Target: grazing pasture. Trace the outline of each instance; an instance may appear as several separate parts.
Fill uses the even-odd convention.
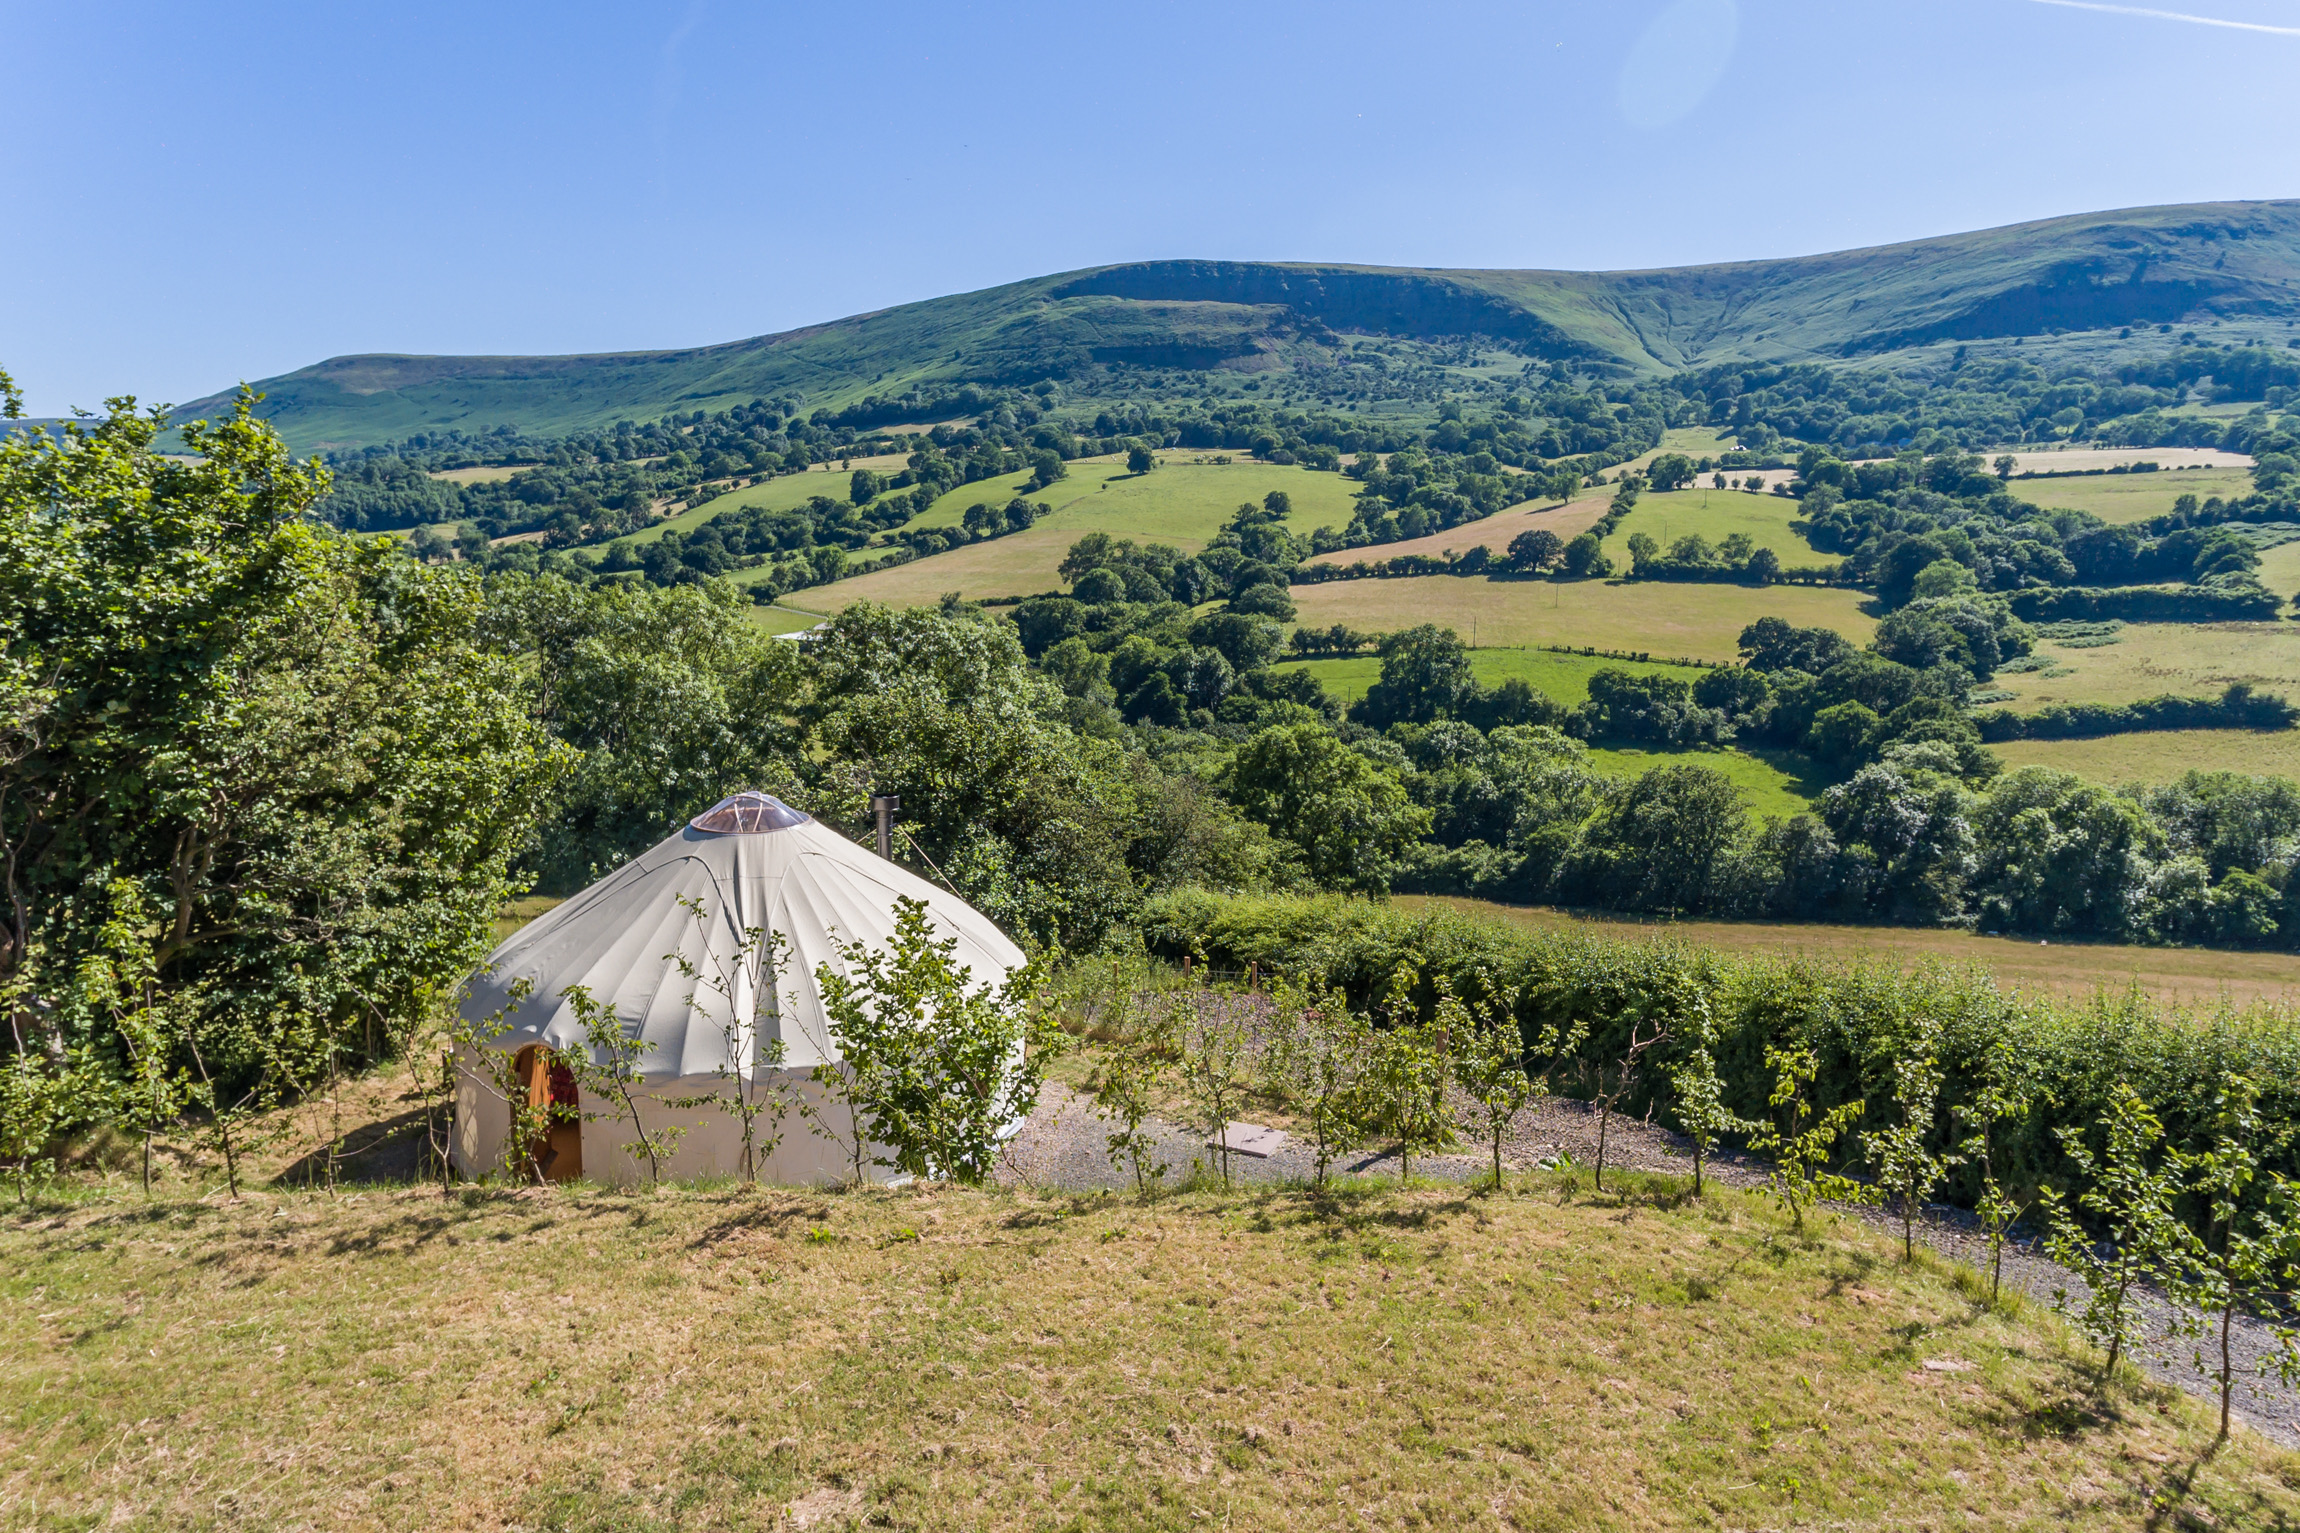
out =
[[[635,548],[660,539],[666,531],[688,532],[724,512],[745,508],[793,509],[804,504],[814,494],[845,501],[849,484],[845,476],[814,471],[777,476],[724,494],[616,541]],[[598,545],[602,554],[607,544]]]
[[[1592,491],[1568,503],[1535,502],[1511,508],[1487,517],[1420,538],[1335,551],[1311,557],[1306,563],[1344,565],[1368,563],[1409,555],[1437,557],[1481,546],[1501,554],[1517,536],[1530,531],[1547,530],[1565,541],[1587,530],[1606,513],[1610,492]]]
[[[1292,588],[1302,626],[1323,627],[1339,622],[1364,630],[1391,631],[1428,622],[1451,628],[1480,645],[1519,646],[1555,643],[1650,652],[1655,655],[1732,662],[1738,659],[1737,639],[1742,629],[1763,616],[1779,616],[1797,625],[1832,627],[1857,644],[1866,644],[1877,626],[1864,592],[1838,588],[1546,579],[1495,579],[1438,576],[1340,581]]]
[[[1664,493],[1645,493],[1601,546],[1618,570],[1626,573],[1632,563],[1627,540],[1638,532],[1653,537],[1666,551],[1678,538],[1699,534],[1713,547],[1735,533],[1747,535],[1756,547],[1772,550],[1786,567],[1834,566],[1837,556],[1820,553],[1788,525],[1798,514],[1797,502],[1786,497],[1735,490],[1694,489]]]
[[[2086,740],[2024,740],[2007,742],[1991,747],[2007,767],[2042,766],[2109,784],[2153,784],[2174,780],[2187,771],[2222,771],[2300,779],[2300,731],[2189,730],[2121,734]]]
[[[2019,499],[2044,508],[2084,511],[2112,524],[2126,524],[2169,513],[2179,495],[2232,498],[2251,493],[2253,487],[2249,468],[2222,466],[2146,473],[2012,481],[2007,488]],[[2161,453],[2152,451],[2134,455],[2157,460]],[[2222,459],[2233,455],[2214,454]]]
[[[1987,684],[2016,694],[2001,706],[2028,713],[2055,703],[2123,703],[2167,693],[2198,696],[2217,695],[2234,681],[2300,698],[2300,623],[2270,621],[2257,623],[2175,624],[2129,624],[2120,629],[2116,643],[2082,648],[2040,639],[2035,654],[2049,661],[2052,669],[2000,673]]]
[[[2135,988],[2166,1002],[2201,1008],[2266,1002],[2281,1006],[2300,1004],[2300,958],[2287,954],[2024,939],[1931,928],[1698,920],[1675,921],[1500,904],[1468,898],[1398,895],[1395,902],[1407,908],[1442,907],[1535,929],[1575,927],[1626,937],[1668,934],[1691,944],[1739,953],[1760,953],[1835,962],[1869,961],[1901,969],[1934,962],[1976,966],[1992,974],[2002,986],[2063,996],[2084,996]]]
[[[1800,753],[1768,750],[1650,747],[1614,748],[1599,746],[1589,750],[1591,768],[1611,776],[1635,777],[1661,766],[1691,762],[1721,771],[1745,792],[1745,801],[1753,814],[1785,816],[1807,810],[1829,780]],[[1621,661],[1519,648],[1482,648],[1469,653],[1474,675],[1487,688],[1518,678],[1556,701],[1572,707],[1587,699],[1589,677],[1604,667],[1640,674],[1671,673],[1690,681],[1702,674],[1699,669],[1654,662]],[[1379,675],[1379,657],[1365,656],[1284,663],[1283,669],[1301,669],[1317,677],[1329,694],[1346,703],[1360,698]]]
[[[1468,653],[1473,673],[1482,685],[1490,687],[1518,678],[1555,700],[1571,707],[1587,699],[1589,677],[1601,668],[1616,668],[1639,674],[1670,672],[1690,682],[1702,675],[1701,669],[1651,661],[1640,662],[1557,653],[1536,648],[1482,647]],[[1316,677],[1329,693],[1345,701],[1356,701],[1379,676],[1381,662],[1377,655],[1365,654],[1352,657],[1283,662],[1283,668],[1305,670]]]
[[[1593,769],[1614,777],[1635,778],[1665,766],[1696,765],[1720,772],[1742,791],[1743,803],[1753,816],[1783,818],[1810,811],[1831,779],[1809,758],[1798,752],[1767,748],[1723,748],[1655,746],[1610,747],[1592,746],[1588,758]]]
[[[745,615],[754,625],[771,634],[794,633],[814,626],[822,620],[818,615],[779,606],[752,606],[745,609]]]
[[[1191,551],[1204,546],[1245,502],[1260,503],[1272,490],[1286,491],[1294,506],[1287,528],[1305,534],[1319,525],[1344,525],[1350,520],[1356,484],[1337,474],[1256,462],[1193,463],[1176,453],[1147,475],[1133,475],[1108,458],[1074,461],[1066,478],[1030,496],[1053,509],[1029,530],[801,592],[789,601],[830,612],[865,599],[905,606],[928,603],[954,589],[971,598],[1030,594],[1062,587],[1056,568],[1069,547],[1088,532],[1101,531],[1140,543],[1156,542]],[[1019,472],[957,487],[909,524],[924,527],[957,525],[967,507],[978,502],[1001,505],[1020,492],[1028,476]]]

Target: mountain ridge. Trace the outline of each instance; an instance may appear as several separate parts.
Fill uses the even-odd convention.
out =
[[[358,446],[437,428],[560,431],[793,394],[818,407],[918,385],[1082,380],[1088,394],[1116,368],[1248,373],[1329,368],[1351,334],[1417,341],[1474,338],[1594,373],[1654,373],[1733,362],[1873,362],[1916,347],[2207,319],[2300,318],[2300,198],[2116,209],[1813,255],[1606,272],[1183,259],[1118,263],[1058,273],[699,347],[557,356],[366,354],[335,357],[260,383],[268,416],[299,449]],[[226,390],[181,408],[187,418],[228,406]]]

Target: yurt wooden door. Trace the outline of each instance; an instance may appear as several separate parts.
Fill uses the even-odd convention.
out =
[[[515,1061],[518,1077],[526,1088],[528,1109],[545,1115],[546,1126],[536,1144],[532,1156],[537,1172],[548,1181],[573,1181],[582,1176],[580,1093],[571,1070],[548,1049],[537,1044],[520,1049]]]

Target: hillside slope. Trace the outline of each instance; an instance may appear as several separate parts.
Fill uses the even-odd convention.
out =
[[[1255,373],[1328,367],[1350,332],[1403,339],[1486,336],[1528,355],[1647,372],[1733,361],[1858,359],[1945,342],[2218,318],[2300,317],[2300,200],[2170,206],[2078,215],[1875,248],[1777,260],[1613,273],[1424,269],[1216,261],[1150,261],[1062,274],[878,311],[788,332],[688,350],[553,357],[342,356],[263,383],[268,414],[298,449],[369,444],[437,426],[476,430],[508,422],[539,434],[791,394],[816,407],[921,382],[1027,383],[1050,377],[1092,383],[1110,366]],[[228,397],[222,393],[183,407],[187,414],[211,413]]]

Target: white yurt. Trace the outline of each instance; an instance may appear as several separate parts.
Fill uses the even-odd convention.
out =
[[[972,907],[767,794],[744,791],[719,803],[663,842],[509,937],[469,985],[461,1013],[499,1057],[484,1061],[468,1047],[459,1058],[451,1159],[466,1177],[515,1170],[510,1092],[559,1109],[533,1159],[550,1179],[628,1183],[645,1179],[647,1168],[628,1149],[637,1132],[610,1101],[582,1101],[574,1074],[556,1056],[587,1050],[586,1033],[564,993],[577,985],[622,1020],[626,1035],[651,1044],[636,1060],[646,1084],[633,1092],[647,1129],[682,1125],[688,1130],[660,1171],[665,1179],[740,1173],[743,1144],[738,1116],[721,1108],[677,1103],[734,1091],[804,1093],[840,1138],[817,1135],[795,1110],[783,1120],[781,1143],[758,1167],[763,1181],[821,1185],[850,1175],[847,1114],[804,1077],[836,1057],[814,976],[824,962],[843,972],[837,943],[883,945],[892,934],[898,896],[925,902],[940,938],[957,938],[956,960],[971,970],[970,986],[1001,983],[1025,956],[990,920]],[[773,976],[763,976],[753,929],[785,938]],[[761,1040],[779,1037],[786,1052],[779,1070],[762,1065]],[[675,955],[724,989],[689,978]]]

